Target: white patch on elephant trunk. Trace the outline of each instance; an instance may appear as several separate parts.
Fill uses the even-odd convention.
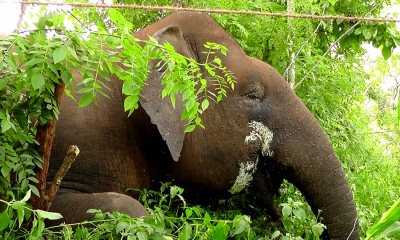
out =
[[[245,138],[245,144],[253,143],[259,141],[261,141],[262,146],[262,150],[261,152],[263,156],[267,156],[272,157],[273,153],[270,149],[270,145],[273,139],[273,132],[266,126],[262,123],[260,122],[252,121],[247,125],[252,129],[250,133],[250,135]]]
[[[234,183],[229,192],[233,194],[239,193],[245,189],[250,183],[253,179],[253,175],[257,169],[258,159],[256,161],[242,162],[239,163],[239,174],[236,178]]]

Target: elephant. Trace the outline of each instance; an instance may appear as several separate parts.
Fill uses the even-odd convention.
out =
[[[206,60],[204,43],[213,42],[228,47],[227,55],[216,53],[224,66],[234,74],[236,81],[234,89],[227,89],[227,96],[218,103],[211,101],[209,107],[201,116],[205,129],[197,128],[192,132],[185,133],[186,122],[180,120],[184,106],[181,98],[177,97],[175,109],[168,98],[162,98],[161,78],[164,73],[155,67],[155,63],[150,63],[151,71],[140,96],[139,107],[129,116],[124,110],[124,96],[121,92],[123,82],[113,75],[107,84],[110,89],[109,98],[98,96],[98,104],[79,109],[74,101],[69,98],[63,97],[52,152],[49,173],[50,178],[60,166],[69,145],[77,145],[81,152],[60,185],[60,191],[49,210],[65,214],[73,207],[75,216],[83,216],[87,208],[114,209],[136,217],[145,215],[147,211],[134,200],[127,200],[124,195],[127,188],[142,189],[158,189],[160,182],[170,182],[185,189],[185,196],[189,199],[207,202],[210,197],[225,198],[247,191],[254,194],[260,207],[266,209],[275,219],[280,217],[273,200],[284,178],[295,185],[305,197],[315,214],[321,211],[319,215],[327,228],[324,233],[324,239],[359,239],[359,234],[356,209],[353,197],[340,162],[329,140],[317,121],[278,72],[268,64],[246,55],[238,43],[207,14],[191,12],[177,12],[135,33],[136,38],[146,40],[151,36],[160,43],[169,42],[178,53],[202,63]],[[112,205],[104,206],[104,197],[109,198]],[[211,77],[203,68],[205,78],[210,81]],[[207,90],[216,91],[210,83]],[[74,215],[64,221],[74,221]],[[137,198],[139,193],[132,193],[132,197]],[[107,194],[99,197],[97,193]],[[78,79],[80,73],[74,73]],[[138,212],[131,209],[138,208]]]

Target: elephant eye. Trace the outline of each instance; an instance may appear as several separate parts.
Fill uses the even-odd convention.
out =
[[[254,89],[257,91],[253,91],[245,95],[249,98],[251,99],[255,99],[254,100],[256,99],[261,100],[264,98],[264,94],[263,91],[262,91],[259,89]]]
[[[255,93],[250,93],[246,95],[248,96],[247,97],[251,98],[252,99],[262,99],[258,97],[257,97]]]
[[[261,100],[265,97],[264,90],[264,88],[258,84],[250,84],[252,85],[245,86],[242,91],[242,96],[245,96],[253,100],[257,100],[255,99]]]

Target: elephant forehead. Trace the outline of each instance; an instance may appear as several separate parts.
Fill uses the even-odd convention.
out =
[[[236,178],[233,185],[230,189],[229,192],[232,194],[236,194],[242,192],[250,183],[253,179],[254,174],[257,169],[258,159],[256,161],[252,161],[244,162],[239,163],[239,174]]]
[[[266,126],[263,123],[255,121],[251,121],[248,125],[252,130],[251,129],[250,135],[246,136],[245,140],[245,144],[261,142],[262,149],[261,150],[262,155],[265,156],[272,157],[273,153],[270,149],[270,144],[272,143],[273,137],[273,132]]]

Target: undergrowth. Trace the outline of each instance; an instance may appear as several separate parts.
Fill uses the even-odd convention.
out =
[[[103,212],[93,209],[88,211],[94,214],[94,220],[76,224],[64,224],[54,227],[44,227],[44,219],[55,219],[60,216],[55,213],[49,213],[38,210],[33,211],[34,218],[34,224],[29,232],[21,224],[24,218],[33,215],[28,209],[26,201],[29,197],[28,195],[22,200],[9,203],[8,211],[16,211],[21,219],[12,223],[8,222],[0,235],[1,239],[141,239],[165,239],[169,240],[176,239],[182,240],[193,239],[213,239],[217,240],[232,239],[317,239],[323,230],[324,226],[316,221],[315,217],[296,191],[295,198],[288,198],[288,202],[281,204],[283,226],[273,223],[268,223],[267,215],[259,211],[254,206],[253,217],[244,214],[240,211],[245,197],[244,195],[234,197],[228,200],[222,201],[216,210],[206,207],[188,205],[182,195],[183,189],[165,182],[159,191],[143,190],[140,199],[145,200],[143,204],[149,210],[149,215],[143,218],[132,218],[127,215],[116,212]],[[0,222],[6,219],[0,217]]]

